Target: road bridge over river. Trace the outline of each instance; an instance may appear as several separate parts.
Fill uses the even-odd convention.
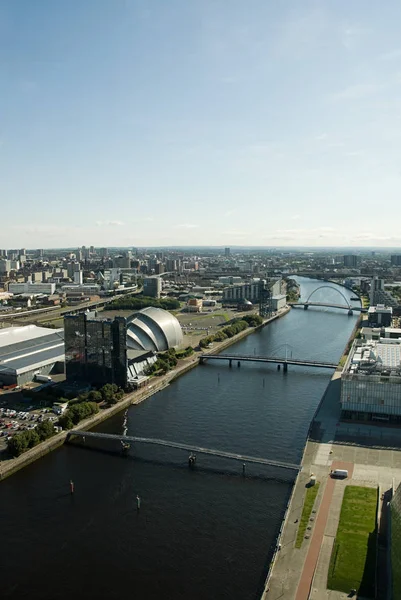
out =
[[[183,450],[198,454],[210,455],[240,461],[243,463],[253,463],[281,468],[296,471],[300,471],[301,465],[291,463],[234,453],[221,450],[211,449],[190,444],[158,439],[133,436],[125,436],[116,434],[112,434],[75,430],[71,430],[67,437],[67,441],[73,436],[85,439],[114,440],[119,441],[122,443],[147,444],[172,448]]]

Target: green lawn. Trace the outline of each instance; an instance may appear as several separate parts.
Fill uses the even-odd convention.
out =
[[[330,562],[327,588],[347,593],[353,588],[357,589],[359,595],[369,599],[374,597],[376,543],[376,527],[377,489],[353,486],[347,486],[345,489],[339,524]]]
[[[300,548],[302,544],[313,507],[318,491],[320,484],[316,482],[314,486],[307,488],[301,519],[299,524],[297,536],[295,544],[295,548]]]

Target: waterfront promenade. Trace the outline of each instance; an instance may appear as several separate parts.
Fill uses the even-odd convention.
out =
[[[347,594],[326,589],[329,564],[339,519],[344,490],[347,485],[378,487],[380,495],[391,487],[393,483],[397,486],[401,481],[401,452],[396,449],[380,447],[381,433],[378,427],[369,438],[371,443],[368,447],[355,444],[341,444],[337,439],[341,434],[343,424],[339,424],[340,412],[340,373],[336,373],[330,383],[312,425],[310,437],[305,448],[302,464],[302,469],[295,484],[282,532],[279,549],[277,552],[261,600],[336,600],[347,598]],[[304,539],[300,550],[294,547],[308,482],[312,473],[315,474],[320,487],[306,535],[310,539]],[[335,480],[330,477],[330,470],[336,468],[348,469],[349,477],[344,480]],[[363,426],[354,425],[356,436]],[[401,443],[401,430],[398,434]]]

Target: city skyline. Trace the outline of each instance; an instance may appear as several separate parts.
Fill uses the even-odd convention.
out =
[[[0,9],[0,41],[3,58],[0,85],[3,121],[0,127],[0,188],[2,227],[0,247],[54,248],[82,246],[83,240],[98,247],[186,247],[391,248],[401,248],[401,236],[396,218],[401,188],[399,157],[401,150],[401,46],[398,33],[401,23],[401,6],[393,0],[386,3],[386,9],[357,0],[351,4],[318,1],[299,3],[293,0],[281,6],[255,0],[251,8],[242,2],[218,3],[207,0],[199,3],[128,0],[118,2],[87,0],[83,3],[21,2],[4,1]]]

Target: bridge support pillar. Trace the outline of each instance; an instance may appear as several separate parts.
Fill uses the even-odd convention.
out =
[[[231,369],[232,365],[232,359],[229,359],[229,366]]]
[[[304,304],[304,310],[307,310],[308,309],[308,305],[306,304]]]
[[[202,365],[204,364],[204,358],[201,356],[199,360],[199,364]]]
[[[240,361],[237,362],[237,367],[239,368],[241,365]]]
[[[288,363],[284,362],[286,363],[283,363],[283,369],[284,373],[287,373],[288,369]]]
[[[348,310],[348,315],[351,316],[353,315],[353,310],[351,309]]]

